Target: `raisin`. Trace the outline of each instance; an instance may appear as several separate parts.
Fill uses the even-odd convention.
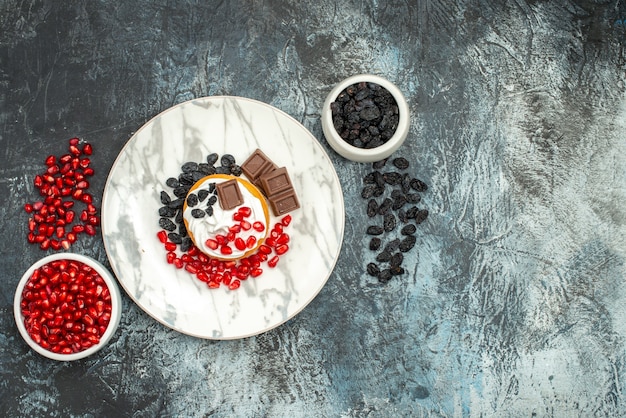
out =
[[[389,213],[384,216],[383,224],[383,228],[385,232],[389,232],[393,230],[396,226],[396,219],[394,215],[390,213]]]
[[[182,208],[178,210],[175,216],[175,222],[179,224],[183,224],[183,212]]]
[[[401,240],[397,238],[395,239],[394,239],[385,245],[384,251],[386,251],[390,253],[393,253],[397,251],[399,247]]]
[[[231,174],[238,177],[242,175],[243,172],[240,166],[236,164],[232,164],[230,167],[230,174]]]
[[[392,200],[388,198],[385,198],[385,199],[381,204],[378,209],[378,214],[382,215],[386,215],[388,213],[391,208],[392,204]]]
[[[167,206],[160,207],[158,212],[160,217],[166,217],[170,218],[175,216],[176,214],[176,209],[171,208]]]
[[[378,226],[369,226],[366,231],[368,235],[381,235],[384,231],[382,227]]]
[[[209,191],[205,189],[200,189],[197,194],[198,200],[199,202],[203,202],[209,195],[210,193]]]
[[[184,238],[188,236],[188,232],[183,222],[179,226],[179,236],[180,234],[181,238]]]
[[[407,223],[408,221],[408,219],[406,213],[403,209],[399,209],[397,214],[398,220],[399,220],[403,223]]]
[[[185,199],[183,198],[180,198],[173,200],[166,205],[169,207],[175,209],[182,208]]]
[[[166,185],[168,185],[170,187],[174,188],[179,186],[179,182],[177,178],[171,177],[166,180]]]
[[[376,183],[375,176],[375,172],[369,172],[363,179],[363,183],[366,184],[374,184]]]
[[[368,201],[367,209],[367,213],[368,217],[374,217],[377,213],[378,209],[378,205],[375,199],[372,199]]]
[[[402,176],[400,173],[394,172],[388,172],[383,174],[383,177],[386,183],[392,185],[399,185],[402,181]]]
[[[372,198],[370,197],[374,196],[377,186],[373,185],[367,185],[362,189],[361,196],[362,198],[367,199]]]
[[[404,274],[405,270],[400,266],[391,266],[390,269],[389,268],[391,274],[395,276],[398,275]]]
[[[401,196],[398,196],[393,200],[392,207],[393,210],[398,210],[403,207],[406,203],[406,199],[404,195],[399,195]]]
[[[181,250],[182,252],[186,252],[193,246],[193,242],[190,237],[186,236],[188,237],[183,238],[182,242],[181,243]]]
[[[181,186],[190,186],[194,184],[193,176],[189,173],[181,173],[178,179]]]
[[[407,202],[415,204],[420,202],[421,200],[421,196],[417,193],[407,193],[405,196]]]
[[[377,277],[379,282],[383,284],[385,284],[389,282],[392,277],[392,273],[391,273],[390,269],[385,269],[381,271],[380,272]]]
[[[414,235],[408,235],[400,242],[399,249],[402,252],[407,252],[411,250],[414,246],[416,242],[416,239]]]
[[[406,215],[408,219],[415,219],[419,210],[416,206],[412,206],[407,210]]]
[[[229,154],[225,154],[221,156],[220,162],[223,167],[227,167],[230,168],[236,161],[233,155]]]
[[[216,163],[219,157],[217,153],[212,153],[208,155],[206,159],[207,163],[208,164],[212,166]]]
[[[170,232],[168,235],[168,239],[172,242],[176,244],[181,244],[182,242],[182,238],[179,234],[174,232]]]
[[[210,206],[205,210],[205,213],[209,216],[213,216],[213,208],[214,207]]]
[[[201,210],[203,209],[196,209],[198,208],[194,209],[191,212],[192,217],[197,218],[203,218],[205,215],[205,211]]]
[[[373,251],[375,251],[379,249],[381,245],[382,242],[380,238],[376,237],[373,237],[370,241],[369,245],[369,249]]]
[[[393,165],[399,169],[403,170],[408,168],[409,166],[409,161],[405,158],[401,157],[397,157],[399,158],[396,158],[392,161]]]
[[[388,252],[383,250],[383,251],[379,253],[376,257],[376,261],[381,262],[386,262],[391,260],[392,254]]]
[[[160,194],[160,200],[162,204],[166,205],[171,202],[171,198],[167,192],[163,191],[161,191]]]
[[[369,263],[367,266],[367,273],[372,276],[377,277],[380,272],[379,266],[374,263]]]
[[[189,207],[193,207],[197,205],[199,201],[199,199],[197,195],[193,193],[190,193],[187,197],[187,204]]]
[[[198,164],[198,171],[199,171],[206,175],[210,175],[215,174],[215,169],[213,166],[206,163],[202,163]]]
[[[177,225],[168,218],[163,217],[159,219],[159,225],[161,228],[171,232],[175,230]]]
[[[177,197],[180,198],[185,198],[189,190],[189,187],[187,186],[179,186],[173,190],[173,194]]]
[[[222,166],[220,166],[216,168],[216,173],[219,174],[230,174],[230,167]]]
[[[390,262],[390,266],[394,267],[395,266],[399,266],[402,264],[404,257],[402,253],[400,252],[395,252],[391,257]]]
[[[209,206],[213,206],[217,201],[217,196],[213,195],[211,196],[210,196],[207,202],[207,203]]]
[[[417,212],[415,219],[416,224],[419,224],[423,222],[427,218],[429,214],[428,210],[424,209],[422,209]]]
[[[422,181],[418,179],[415,178],[410,181],[410,187],[415,190],[419,192],[423,192],[427,190],[428,186]]]
[[[205,175],[203,172],[199,171],[193,171],[189,174],[191,174],[194,181],[194,184],[205,177]]]
[[[385,165],[387,161],[387,159],[385,159],[377,161],[372,164],[372,167],[377,170],[383,168]]]
[[[416,231],[416,226],[412,224],[408,224],[401,229],[401,234],[404,235],[411,235],[415,233]]]
[[[196,171],[198,168],[198,164],[195,162],[185,162],[181,167],[182,172],[185,173],[191,173],[192,171]]]

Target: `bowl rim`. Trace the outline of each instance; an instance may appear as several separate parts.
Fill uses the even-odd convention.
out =
[[[121,317],[121,294],[113,275],[99,262],[91,257],[75,253],[66,252],[47,255],[31,265],[22,276],[17,286],[14,298],[14,316],[18,330],[26,343],[34,350],[41,355],[50,359],[61,361],[71,361],[87,357],[98,351],[106,345],[114,334],[119,324]],[[55,260],[73,260],[81,262],[88,265],[96,270],[104,280],[108,288],[111,295],[111,318],[106,330],[102,336],[99,343],[84,350],[77,353],[67,354],[61,354],[52,352],[42,347],[33,340],[28,333],[24,324],[24,318],[21,312],[21,300],[23,289],[35,270]]]
[[[400,89],[394,84],[388,80],[378,75],[364,73],[349,77],[336,84],[327,97],[324,103],[321,116],[322,122],[322,128],[327,141],[336,152],[348,159],[358,162],[374,162],[388,157],[400,147],[408,135],[410,124],[410,114],[408,104]],[[330,105],[345,88],[351,85],[361,82],[371,82],[380,85],[391,93],[397,103],[399,110],[399,119],[398,126],[393,136],[385,143],[378,147],[367,149],[359,148],[349,144],[341,138],[334,128],[332,121],[332,113]]]

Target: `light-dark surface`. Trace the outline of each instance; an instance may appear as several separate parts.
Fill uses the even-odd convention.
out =
[[[620,1],[480,1],[301,2],[259,1],[186,2],[24,1],[0,1],[0,196],[0,415],[5,416],[481,416],[620,416],[626,408],[626,267],[626,94],[625,77],[626,6]],[[120,150],[134,132],[156,114],[181,101],[208,95],[237,95],[268,102],[302,122],[328,151],[342,182],[346,207],[345,237],[338,263],[325,288],[300,315],[271,332],[243,340],[218,342],[184,336],[157,323],[125,296],[122,322],[112,342],[97,355],[72,363],[54,363],[31,352],[19,335],[12,316],[13,293],[20,275],[45,252],[26,243],[27,218],[22,205],[37,196],[31,182],[47,155],[64,153],[68,139],[76,135],[94,144],[92,191],[99,205],[107,174]],[[407,143],[397,152],[411,160],[411,173],[430,185],[420,204],[431,216],[417,228],[417,246],[403,261],[408,272],[381,286],[364,268],[373,257],[363,232],[369,221],[361,194],[362,180],[371,165],[347,162],[331,151],[321,135],[320,106],[335,83],[348,76],[366,72],[382,75],[398,85],[408,99],[413,119]],[[108,264],[101,237],[83,238],[72,249]]]

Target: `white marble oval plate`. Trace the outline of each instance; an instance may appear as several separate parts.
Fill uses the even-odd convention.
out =
[[[253,100],[239,97],[218,96],[197,99],[182,103],[159,114],[143,126],[132,136],[115,161],[106,183],[102,203],[102,231],[106,252],[113,270],[125,291],[144,311],[166,326],[186,334],[207,339],[234,339],[255,335],[271,329],[292,318],[313,300],[329,278],[340,252],[345,222],[343,197],[336,171],[324,150],[308,130],[293,118],[272,106]],[[290,249],[273,269],[265,266],[262,276],[245,280],[239,289],[232,291],[223,286],[212,290],[184,270],[179,270],[166,262],[165,250],[157,238],[161,190],[169,190],[165,183],[168,177],[178,177],[182,163],[189,161],[203,162],[209,153],[231,153],[241,164],[258,147],[279,166],[287,167],[302,207],[291,213],[293,220],[289,228],[291,238]]]

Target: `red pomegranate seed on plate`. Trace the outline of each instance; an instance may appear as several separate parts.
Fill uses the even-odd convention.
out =
[[[265,226],[262,222],[258,221],[255,221],[252,225],[253,229],[259,232],[261,232],[265,230]]]
[[[289,250],[289,248],[287,244],[280,244],[282,245],[278,245],[275,250],[278,255],[281,255],[285,253]]]
[[[272,268],[274,268],[277,264],[279,260],[279,257],[277,256],[275,256],[268,260],[268,266]]]

